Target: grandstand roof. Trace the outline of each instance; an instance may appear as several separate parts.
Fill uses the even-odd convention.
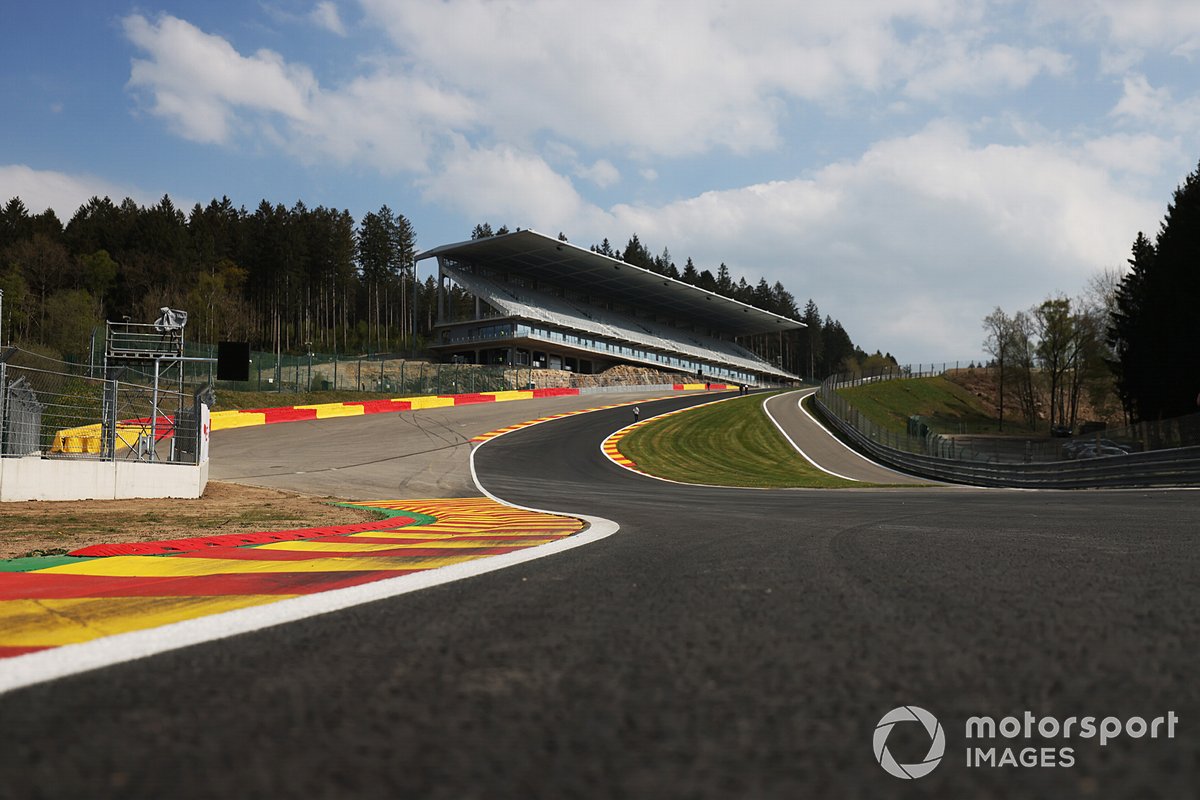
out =
[[[531,230],[515,232],[439,246],[419,254],[417,260],[440,256],[560,285],[565,284],[625,303],[653,307],[664,312],[705,319],[711,326],[735,335],[741,335],[803,328],[803,323],[751,306]]]

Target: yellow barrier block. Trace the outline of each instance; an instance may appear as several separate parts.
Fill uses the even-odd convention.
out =
[[[410,409],[414,410],[446,407],[453,406],[454,402],[453,398],[435,397],[424,397],[404,398],[411,403]]]
[[[60,430],[55,433],[50,449],[50,453],[70,453],[99,452],[99,443],[101,427],[99,423],[95,424]],[[88,445],[87,440],[95,440],[94,449],[85,449]]]
[[[63,452],[68,453],[80,453],[95,454],[100,452],[100,441],[99,434],[95,436],[71,436],[65,437],[64,442],[65,446]]]
[[[348,405],[341,403],[328,403],[324,404],[305,405],[295,406],[298,409],[314,409],[316,412],[316,418],[320,419],[355,416],[359,416],[364,413],[364,409],[362,405]]]
[[[284,600],[291,595],[230,595],[215,597],[71,598],[67,599],[12,600],[0,602],[0,644],[8,646],[55,646],[85,642],[108,635],[149,628],[205,615]]]
[[[223,411],[210,414],[210,426],[212,431],[237,428],[265,425],[265,414],[260,412]]]
[[[688,383],[688,384],[682,384],[683,390],[702,390],[706,389],[706,384],[700,383]]]
[[[498,402],[517,400],[532,399],[534,395],[532,391],[526,390],[507,390],[509,391],[488,392],[483,394],[494,396],[497,403]]]

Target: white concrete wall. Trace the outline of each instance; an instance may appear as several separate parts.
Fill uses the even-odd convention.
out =
[[[102,461],[79,459],[53,459],[30,456],[22,458],[0,458],[0,502],[35,500],[131,499],[136,498],[199,498],[208,483],[209,466],[207,461],[199,465],[187,465],[122,461]]]

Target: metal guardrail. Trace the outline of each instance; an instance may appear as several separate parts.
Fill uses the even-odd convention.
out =
[[[904,472],[941,481],[993,487],[1059,489],[1200,486],[1200,445],[1173,447],[1094,458],[1023,463],[1006,463],[968,448],[955,448],[946,438],[936,434],[918,437],[877,429],[835,391],[838,387],[871,380],[887,380],[891,377],[848,378],[844,376],[833,376],[825,381],[814,397],[814,404],[827,423],[859,449],[881,463]]]

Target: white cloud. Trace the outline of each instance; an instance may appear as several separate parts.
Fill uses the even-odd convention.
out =
[[[950,94],[984,94],[999,90],[1012,90],[1024,88],[1041,73],[1057,77],[1064,75],[1071,69],[1071,58],[1058,51],[1042,47],[1023,49],[1004,44],[972,49],[957,43],[938,55],[940,62],[914,76],[905,86],[905,93],[912,97],[924,100],[935,100]]]
[[[182,20],[166,15],[153,24],[137,14],[124,20],[127,37],[150,57],[134,60],[129,85],[150,95],[150,112],[165,118],[176,132],[188,139],[206,143],[230,144],[240,128],[267,138],[308,164],[331,157],[339,163],[364,163],[387,171],[404,170],[419,172],[426,168],[433,141],[447,129],[468,130],[476,119],[472,104],[459,94],[442,92],[420,78],[384,70],[356,77],[335,90],[324,90],[308,68],[287,63],[278,54],[262,49],[250,57],[241,56],[226,40],[202,31]]]
[[[474,219],[506,220],[502,224],[524,228],[535,227],[544,231],[557,231],[586,218],[594,225],[595,209],[586,205],[569,180],[557,173],[541,158],[505,145],[492,148],[474,148],[461,139],[446,159],[444,167],[436,176],[419,181],[425,200],[453,208]]]
[[[347,33],[338,11],[337,5],[329,0],[322,0],[311,11],[309,17],[318,26],[339,36],[345,37]]]
[[[1045,15],[1062,19],[1091,30],[1093,34],[1106,38],[1112,45],[1122,48],[1143,50],[1148,49],[1187,57],[1200,50],[1200,6],[1191,0],[1140,0],[1134,4],[1126,0],[1084,0],[1067,4],[1052,0],[1042,0],[1042,11]]]
[[[144,191],[129,187],[124,187],[90,175],[73,175],[57,171],[39,170],[20,164],[0,165],[0,204],[14,197],[19,197],[31,214],[39,214],[51,208],[65,225],[79,208],[93,197],[109,197],[118,204],[127,196],[144,205],[156,203],[158,198]]]
[[[248,58],[240,55],[225,39],[204,33],[187,22],[170,16],[163,16],[153,23],[138,14],[124,19],[126,37],[151,57],[133,60],[129,86],[153,94],[151,112],[168,120],[179,135],[198,142],[223,143],[230,139],[235,108],[274,112],[299,120],[307,117],[307,105],[317,83],[307,68],[287,65],[277,53],[263,49]]]
[[[1160,202],[1128,193],[1109,173],[1116,140],[1105,139],[1075,147],[1037,143],[1020,146],[974,145],[962,127],[939,122],[914,135],[878,142],[856,160],[831,164],[809,177],[711,192],[660,207],[620,205],[600,219],[604,227],[564,227],[575,241],[636,232],[652,249],[667,244],[680,258],[691,255],[701,267],[724,261],[752,281],[761,275],[783,282],[802,301],[813,296],[825,311],[839,317],[858,343],[871,349],[881,347],[907,359],[973,358],[979,353],[979,320],[997,304],[1011,310],[1027,307],[1056,291],[1073,292],[1098,270],[1122,264],[1137,229],[1151,229],[1161,211]],[[1129,138],[1125,140],[1164,159],[1171,155],[1169,143]]]
[[[1060,0],[1040,0],[1037,5],[1037,15],[1041,20],[1063,24],[1072,33],[1078,31],[1102,47],[1100,62],[1102,70],[1110,74],[1122,74],[1143,61],[1148,54],[1167,54],[1191,61],[1200,49],[1200,5],[1190,0],[1077,0],[1067,3]]]
[[[825,106],[845,109],[856,97],[887,110],[903,95],[908,105],[941,101],[948,96],[1024,89],[1039,75],[1062,76],[1070,70],[1071,58],[1051,48],[992,42],[982,6],[971,0],[862,0],[832,9],[820,4],[694,2],[684,6],[665,0],[618,0],[602,4],[565,4],[551,0],[412,2],[405,0],[361,0],[367,23],[385,30],[394,51],[366,59],[367,70],[337,86],[321,86],[311,69],[265,49],[245,56],[224,39],[167,14],[152,22],[137,13],[124,19],[126,35],[147,57],[134,60],[129,85],[145,97],[148,109],[189,140],[229,144],[241,134],[265,135],[309,163],[326,158],[395,170],[425,171],[452,134],[467,135],[480,147],[505,142],[523,150],[537,150],[546,139],[570,148],[634,158],[697,156],[717,149],[742,154],[778,148],[784,118],[803,118]],[[571,173],[605,187],[618,179],[610,156],[573,167]],[[310,19],[344,34],[336,4],[320,2]]]
[[[358,163],[371,165],[387,171],[425,172],[435,143],[449,130],[470,128],[475,113],[470,103],[460,97],[435,90],[427,84],[408,76],[381,73],[358,78],[336,91],[316,93],[312,101],[309,114],[304,120],[289,120],[284,146],[304,161],[311,162],[330,156],[341,164]]]
[[[580,165],[575,169],[574,174],[591,182],[601,188],[606,188],[615,184],[620,180],[620,172],[612,163],[605,159],[600,159],[590,165]]]
[[[1134,74],[1123,78],[1123,95],[1111,112],[1113,116],[1138,124],[1177,131],[1186,134],[1192,134],[1200,124],[1200,98],[1194,97],[1176,99],[1169,88],[1152,86],[1144,75]]]
[[[599,4],[566,4],[549,0],[496,3],[461,0],[418,4],[403,0],[363,0],[367,19],[383,28],[416,69],[472,97],[498,139],[528,146],[542,132],[592,148],[617,148],[631,157],[694,155],[719,148],[743,154],[778,146],[781,120],[792,102],[841,105],[849,94],[891,92],[923,74],[927,89],[914,82],[914,91],[924,97],[949,86],[959,93],[1025,86],[1039,72],[1061,74],[1068,61],[1048,48],[1019,49],[985,45],[981,37],[950,34],[953,27],[980,25],[980,12],[974,3],[949,0],[876,0],[844,4],[695,2],[684,5],[664,0],[620,0]],[[952,74],[949,63],[963,57],[973,67],[971,74]],[[907,41],[902,31],[910,26],[925,32],[918,43]],[[929,73],[929,64],[940,65],[941,73]],[[928,59],[914,57],[917,51],[931,53]]]
[[[1092,139],[1084,143],[1083,150],[1096,165],[1111,172],[1144,177],[1154,177],[1160,175],[1170,165],[1181,162],[1184,153],[1179,137],[1168,139],[1152,134],[1137,134],[1117,133]]]

